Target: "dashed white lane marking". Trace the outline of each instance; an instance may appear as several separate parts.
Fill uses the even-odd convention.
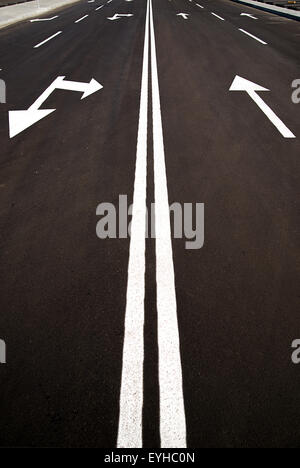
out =
[[[87,15],[89,14],[85,15],[82,17],[75,21],[75,23],[78,23],[82,21],[90,15]]]
[[[196,2],[196,6],[198,6],[198,7],[203,9],[205,8],[201,5],[197,3]]]
[[[218,15],[212,12],[211,13],[212,15],[223,21],[225,21],[225,19]]]
[[[128,272],[127,293],[125,319],[125,326],[120,402],[118,437],[117,444],[118,448],[142,448],[142,424],[143,390],[144,337],[144,305],[145,283],[145,262],[146,198],[147,164],[147,142],[148,108],[149,44],[149,0],[148,0],[146,18],[141,89],[140,106],[137,145],[132,220]]]
[[[239,28],[239,32],[240,31],[254,39],[259,42],[263,44],[263,45],[267,45],[268,44],[264,41],[255,36],[248,32],[243,29]]]
[[[38,48],[44,44],[51,40],[62,33],[62,31],[58,31],[58,32],[54,34],[38,44],[34,46],[34,48]]]
[[[97,11],[104,7],[104,5],[102,5],[98,7],[94,10]]]
[[[160,435],[162,448],[186,448],[186,426],[182,382],[182,372],[180,352],[175,285],[168,196],[163,134],[156,51],[155,37],[153,19],[152,0],[150,0],[150,30],[151,52],[152,97],[153,119],[153,143],[155,199],[156,233],[156,274],[157,296],[158,332],[159,364],[160,412]]]

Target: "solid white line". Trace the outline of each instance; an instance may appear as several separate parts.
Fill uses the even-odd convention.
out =
[[[56,33],[46,39],[40,43],[34,46],[34,48],[37,48],[41,46],[49,41],[55,37],[61,34],[63,32],[61,31],[60,31]]]
[[[102,5],[98,7],[94,10],[97,11],[105,6],[103,5]]]
[[[157,296],[158,332],[159,364],[160,411],[160,435],[162,448],[186,448],[186,426],[182,382],[182,372],[180,352],[174,270],[172,248],[169,207],[162,123],[157,64],[155,37],[153,19],[152,0],[150,0],[150,28],[151,50],[152,96],[153,120],[153,143],[155,199],[156,237],[156,274]]]
[[[223,21],[225,21],[225,19],[216,14],[212,12],[210,13],[219,19]]]
[[[253,35],[246,31],[242,29],[239,29],[239,31],[240,31],[254,39],[261,43],[265,45],[266,45],[268,44],[264,41]]]
[[[205,8],[201,5],[197,3],[196,2],[196,6],[198,6],[198,7],[203,9]]]
[[[75,21],[75,23],[79,23],[80,22],[89,16],[88,14],[84,16]]]
[[[120,397],[120,407],[117,448],[142,448],[142,442],[143,381],[144,343],[144,311],[145,277],[146,199],[147,175],[147,136],[148,114],[149,34],[149,0],[147,6],[143,59],[139,118],[137,146],[132,219],[128,271],[127,293],[125,319],[125,328],[123,352],[122,375]]]

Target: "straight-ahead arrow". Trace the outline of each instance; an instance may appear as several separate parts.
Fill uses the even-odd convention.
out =
[[[234,79],[231,86],[229,90],[232,91],[244,91],[248,93],[248,94],[278,130],[285,138],[296,138],[295,136],[278,117],[272,110],[260,97],[257,93],[259,91],[269,91],[269,89],[263,87],[255,83],[241,77],[237,75]]]
[[[112,21],[117,20],[123,17],[131,17],[134,15],[132,14],[120,14],[116,13],[113,17],[108,17],[107,19]]]
[[[103,88],[103,86],[94,79],[93,79],[88,83],[70,81],[66,81],[64,76],[60,76],[53,81],[53,82],[31,106],[26,110],[9,111],[9,132],[10,138],[12,138],[26,129],[55,111],[57,109],[40,109],[40,107],[52,93],[56,89],[75,91],[82,93],[81,99],[83,99]]]
[[[187,20],[189,16],[189,14],[184,13],[180,13],[178,14],[177,15],[177,16],[181,16],[183,19]]]
[[[242,16],[246,16],[256,20],[259,19],[254,16],[250,14],[244,13],[239,14]]]

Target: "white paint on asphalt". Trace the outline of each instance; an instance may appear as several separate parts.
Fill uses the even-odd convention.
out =
[[[239,32],[240,31],[254,39],[259,42],[263,44],[263,45],[267,45],[268,44],[264,41],[255,36],[248,32],[243,29],[239,28]]]
[[[278,117],[272,110],[260,97],[257,93],[259,91],[269,91],[269,89],[263,87],[255,83],[241,77],[237,75],[234,79],[229,91],[244,91],[248,93],[248,94],[273,124],[278,130],[285,138],[296,138],[295,136]]]
[[[62,33],[62,31],[58,31],[58,32],[54,34],[38,44],[34,46],[34,48],[38,48],[54,38]]]
[[[94,10],[97,11],[103,8],[105,6],[103,5],[102,5],[98,7]]]
[[[50,114],[57,109],[40,109],[40,108],[56,88],[57,89],[75,91],[83,93],[81,99],[83,99],[103,88],[103,86],[94,79],[93,79],[88,83],[70,81],[66,81],[64,76],[59,76],[51,84],[31,106],[26,110],[9,111],[9,128],[10,138],[12,138]]]
[[[197,3],[196,2],[196,6],[198,6],[198,7],[203,9],[205,8],[201,5]]]
[[[153,123],[154,190],[155,196],[155,201],[156,235],[156,273],[157,295],[159,367],[160,411],[160,435],[162,448],[186,448],[186,425],[183,394],[182,373],[179,338],[175,284],[170,221],[164,145],[160,99],[157,64],[155,37],[153,19],[152,0],[150,0],[150,27],[151,49],[152,95]]]
[[[225,19],[218,15],[212,12],[211,13],[212,15],[223,21],[225,21]]]
[[[145,276],[146,199],[147,177],[147,143],[148,109],[149,45],[149,0],[148,0],[146,17],[141,88],[135,175],[129,257],[124,339],[123,350],[122,376],[121,383],[119,421],[117,445],[118,448],[142,448],[142,442],[143,381],[144,347],[144,310]]]
[[[107,17],[108,20],[113,21],[118,20],[124,17],[124,18],[129,17],[127,18],[132,17],[133,17],[133,14],[120,14],[116,13],[113,17]]]
[[[187,20],[189,16],[189,14],[185,13],[178,13],[177,16],[179,16],[183,18],[185,20]]]
[[[78,23],[82,21],[88,17],[90,15],[86,14],[88,15],[85,15],[74,22],[77,23]]]
[[[50,18],[44,18],[40,19],[40,18],[30,20],[31,23],[36,22],[52,21],[53,20],[59,17],[57,14],[56,16],[54,16]]]

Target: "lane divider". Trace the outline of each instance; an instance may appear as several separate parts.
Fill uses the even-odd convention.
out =
[[[225,19],[218,15],[213,12],[211,12],[212,15],[223,21],[225,21]]]
[[[54,34],[38,44],[34,46],[34,48],[38,48],[54,38],[62,33],[62,31],[58,31],[58,32]]]
[[[78,23],[82,21],[88,17],[90,15],[87,14],[85,15],[74,22],[74,23]]]

